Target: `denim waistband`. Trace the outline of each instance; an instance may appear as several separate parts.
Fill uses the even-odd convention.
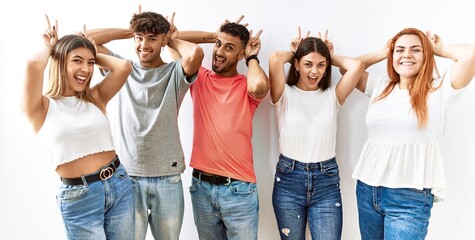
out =
[[[292,169],[296,169],[295,168],[299,169],[318,170],[322,169],[322,166],[329,163],[329,162],[336,161],[336,158],[334,157],[330,159],[319,162],[307,163],[301,162],[285,156],[282,154],[280,154],[279,159],[281,161],[282,161],[286,162],[292,166]]]

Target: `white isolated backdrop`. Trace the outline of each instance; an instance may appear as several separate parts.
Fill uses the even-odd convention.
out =
[[[207,0],[141,1],[61,1],[57,0],[29,1],[5,1],[0,4],[0,110],[0,239],[65,239],[62,221],[56,205],[55,194],[60,180],[51,168],[19,106],[26,58],[42,46],[41,34],[47,25],[43,14],[48,14],[51,20],[58,19],[60,36],[82,30],[83,23],[89,28],[112,27],[127,27],[131,16],[141,3],[143,11],[151,10],[167,15],[176,12],[175,22],[179,30],[198,30],[215,31],[224,19],[234,20],[241,15],[246,15],[242,23],[249,23],[249,29],[256,31],[262,29],[262,47],[259,56],[263,69],[268,73],[268,57],[272,52],[288,48],[290,42],[296,35],[297,26],[301,26],[303,31],[310,30],[314,36],[320,31],[329,30],[329,37],[334,42],[336,54],[356,57],[382,47],[390,37],[403,28],[414,27],[439,34],[446,43],[475,43],[475,11],[475,2],[468,0],[419,0],[392,0],[382,1],[360,0],[311,1],[307,0],[286,1],[254,0],[228,1]],[[434,205],[427,238],[433,240],[458,239],[475,239],[475,204],[475,195],[473,174],[475,149],[475,89],[472,83],[451,113],[442,149],[445,160],[446,175],[449,187],[447,201]],[[343,240],[360,239],[355,194],[355,180],[350,177],[366,137],[366,128],[364,122],[368,99],[356,90],[350,96],[339,115],[337,158],[340,168],[344,215]],[[273,180],[278,154],[278,143],[274,112],[267,96],[257,110],[254,120],[253,144],[260,205],[259,240],[279,239],[278,231],[271,203]],[[192,143],[192,110],[190,98],[188,94],[180,111],[179,122],[186,162],[188,166]],[[192,168],[188,167],[182,176],[185,195],[185,216],[180,239],[189,240],[198,239],[193,219],[191,203],[188,190]],[[112,43],[107,46],[126,57],[135,58],[133,41],[129,39]],[[205,51],[204,65],[210,67],[212,44],[202,45]],[[436,58],[441,72],[446,70],[452,61]],[[385,62],[372,66],[370,71],[385,74]],[[241,61],[239,71],[245,75],[247,70]],[[334,85],[341,75],[334,69]],[[96,71],[93,81],[100,79],[100,74]],[[113,100],[109,106],[111,117],[114,113],[111,107]],[[153,239],[150,233],[146,239]]]

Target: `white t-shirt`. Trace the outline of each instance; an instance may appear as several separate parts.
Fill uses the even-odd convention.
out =
[[[388,96],[378,101],[374,101],[382,92],[389,82],[389,78],[369,74],[365,94],[371,97],[366,117],[366,123],[368,131],[368,137],[363,147],[359,160],[353,173],[353,178],[358,179],[371,186],[382,186],[392,188],[413,188],[417,189],[430,188],[435,197],[435,201],[442,201],[444,197],[444,190],[446,186],[442,155],[440,146],[445,132],[447,116],[451,105],[457,97],[461,95],[462,89],[456,90],[451,86],[450,73],[447,73],[444,79],[440,78],[434,80],[433,87],[437,89],[428,95],[428,125],[424,128],[419,128],[417,118],[410,103],[409,91],[400,89],[397,85]]]
[[[337,116],[341,106],[336,98],[335,87],[332,86],[324,91],[320,90],[314,91],[304,91],[298,88],[294,85],[289,87],[286,83],[284,91],[279,101],[275,103],[275,108],[279,134],[279,142],[280,152],[287,157],[306,163],[324,161],[329,159],[335,157],[335,148],[337,124]]]

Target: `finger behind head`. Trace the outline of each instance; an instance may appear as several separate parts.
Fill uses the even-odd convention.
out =
[[[260,36],[263,31],[264,30],[259,30],[254,37],[255,38],[260,38]],[[251,31],[252,31],[252,30],[251,29]]]
[[[301,37],[301,29],[299,25],[297,28],[297,38],[300,39]]]
[[[310,31],[307,31],[305,38],[308,38],[310,35]]]
[[[244,15],[241,15],[235,22],[235,23],[239,24],[244,17]]]
[[[50,22],[49,18],[47,14],[45,14],[45,15],[47,22],[47,27],[50,28],[51,28]]]
[[[171,16],[170,23],[172,26],[174,23],[175,12],[173,12]]]

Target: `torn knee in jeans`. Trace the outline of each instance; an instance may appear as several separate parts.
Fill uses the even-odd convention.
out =
[[[284,235],[289,236],[290,230],[291,229],[286,228],[282,228],[282,230],[281,230]]]

